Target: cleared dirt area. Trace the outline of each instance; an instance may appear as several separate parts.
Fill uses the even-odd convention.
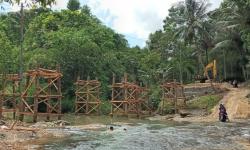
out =
[[[249,98],[245,97],[250,93],[250,90],[245,88],[231,88],[229,93],[226,95],[224,97],[221,102],[222,103],[224,104],[227,110],[228,116],[231,120],[240,119],[244,119],[250,117],[250,102]],[[218,105],[213,109],[213,113],[208,117],[214,118],[218,118],[219,111],[219,107]]]
[[[250,93],[250,89],[248,87],[232,88],[231,85],[227,84],[223,84],[222,86],[221,84],[221,88],[226,88],[229,90],[228,91],[218,105],[217,105],[212,109],[212,113],[211,114],[207,116],[199,117],[200,116],[182,118],[178,116],[173,119],[175,121],[182,121],[201,122],[211,122],[218,121],[219,108],[219,104],[222,103],[226,107],[229,119],[231,120],[229,121],[236,121],[240,119],[246,119],[250,117],[250,99],[246,96]]]

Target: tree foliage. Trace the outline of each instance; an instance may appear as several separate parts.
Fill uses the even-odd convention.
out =
[[[67,6],[68,9],[72,11],[75,11],[80,9],[80,4],[79,0],[69,0]]]
[[[56,64],[60,64],[63,75],[62,81],[64,97],[69,100],[64,104],[71,107],[74,94],[74,83],[79,75],[83,79],[92,78],[90,79],[98,78],[102,84],[101,90],[102,94],[102,99],[109,100],[111,94],[109,86],[111,83],[113,73],[120,77],[126,72],[129,76],[130,80],[147,86],[152,90],[149,97],[154,102],[154,106],[157,106],[161,98],[159,84],[167,80],[176,80],[180,82],[187,83],[194,81],[194,77],[199,74],[203,74],[203,70],[205,65],[215,59],[218,61],[218,72],[220,79],[228,80],[236,78],[240,80],[244,80],[249,79],[250,67],[250,58],[249,54],[250,44],[250,5],[249,0],[225,0],[217,10],[208,11],[209,5],[205,0],[185,0],[175,5],[169,9],[169,13],[163,21],[163,28],[156,31],[150,34],[145,48],[135,47],[130,47],[124,35],[118,33],[106,26],[95,16],[91,12],[90,8],[86,5],[80,8],[79,4],[70,6],[69,10],[54,11],[47,8],[36,8],[24,11],[25,20],[24,29],[24,70],[32,69],[37,66],[48,68],[55,68]],[[8,72],[17,73],[20,43],[20,16],[18,12],[7,12],[9,13],[0,15],[0,72]],[[51,5],[55,1],[51,0],[40,1],[34,0],[34,4],[39,4],[43,6]],[[15,0],[1,0],[0,2],[18,3],[21,1]],[[67,106],[64,110],[69,110]]]
[[[157,51],[173,65],[173,74],[175,77],[179,77],[179,81],[183,81],[186,82],[192,80],[195,75],[202,73],[206,64],[214,59],[216,59],[218,63],[218,72],[220,79],[225,80],[234,79],[245,80],[249,79],[249,32],[250,26],[249,19],[250,21],[249,10],[250,6],[248,0],[225,0],[217,10],[208,11],[209,5],[206,1],[200,0],[185,0],[175,5],[169,9],[169,14],[164,21],[163,31],[158,31],[150,34],[147,44],[148,48],[152,51]],[[195,58],[197,63],[195,65],[194,60]]]

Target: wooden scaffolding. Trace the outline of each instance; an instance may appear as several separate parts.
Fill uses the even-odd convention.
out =
[[[58,119],[61,119],[61,101],[62,97],[61,88],[61,79],[62,75],[60,72],[59,68],[56,70],[51,70],[40,68],[39,68],[35,70],[30,70],[25,73],[26,80],[26,84],[25,87],[22,92],[21,97],[19,113],[20,115],[20,120],[23,120],[24,115],[32,115],[33,117],[33,121],[36,122],[37,120],[37,116],[46,116],[48,121],[53,114],[54,117],[54,115],[58,117]]]
[[[179,83],[174,81],[175,82],[168,82],[164,83],[161,85],[162,91],[162,107],[161,112],[163,115],[163,108],[165,104],[163,104],[167,101],[171,103],[174,108],[175,113],[177,113],[179,107],[182,107],[186,105],[186,98],[184,93],[184,89],[183,85]]]
[[[89,114],[93,112],[95,112],[99,114],[100,110],[100,106],[101,102],[100,97],[100,89],[101,83],[97,80],[80,80],[79,77],[76,83],[75,82],[76,87],[76,91],[75,93],[76,97],[75,104],[75,113],[77,114],[81,113],[85,114]]]
[[[20,79],[18,75],[19,74],[1,74],[0,76],[1,80],[1,84],[0,99],[0,118],[2,117],[2,113],[5,112],[11,112],[13,113],[13,117],[15,120],[15,117],[17,109],[17,105],[18,99],[20,95],[18,88],[19,87]]]
[[[111,108],[111,115],[115,114],[114,113],[118,114],[122,114],[126,115],[131,114],[136,114],[139,116],[142,112],[142,106],[148,110],[151,110],[146,100],[146,94],[145,96],[146,91],[145,89],[133,83],[128,82],[127,79],[127,74],[125,74],[123,79],[121,83],[116,83],[115,75],[113,75],[112,91]]]
[[[144,114],[151,114],[152,112],[152,105],[149,99],[149,89],[146,87],[141,87],[141,89],[138,94],[139,95],[139,99],[141,104],[141,113]]]

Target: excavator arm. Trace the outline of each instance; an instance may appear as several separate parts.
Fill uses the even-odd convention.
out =
[[[209,78],[210,79],[216,79],[217,75],[217,73],[216,60],[212,60],[214,61],[210,63],[205,67],[204,72],[204,76]]]

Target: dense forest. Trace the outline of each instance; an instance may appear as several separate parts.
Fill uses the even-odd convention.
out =
[[[23,39],[20,31],[22,20],[20,16],[20,12],[10,12],[0,14],[0,71],[6,73],[18,73],[21,65],[24,71],[38,66],[46,68],[53,69],[59,64],[63,75],[63,81],[62,81],[64,97],[63,105],[64,111],[70,111],[73,109],[74,95],[74,83],[79,75],[83,79],[92,78],[90,79],[98,78],[102,84],[102,99],[107,101],[110,97],[110,87],[113,73],[121,77],[125,72],[129,74],[130,80],[145,85],[147,84],[151,90],[150,98],[156,108],[160,100],[160,83],[166,80],[171,80],[175,79],[182,83],[189,83],[194,81],[196,76],[203,73],[204,67],[210,62],[215,59],[218,63],[218,68],[219,80],[224,80],[237,79],[241,81],[249,80],[250,70],[250,57],[249,53],[250,45],[250,0],[224,0],[218,9],[210,11],[210,4],[203,0],[185,0],[173,6],[169,9],[169,15],[163,20],[164,24],[162,29],[150,34],[145,48],[130,47],[125,37],[106,26],[93,14],[88,6],[81,6],[78,0],[70,0],[66,10],[54,11],[45,7],[36,7],[24,11],[23,30]],[[23,47],[23,63],[20,63],[20,48]],[[46,6],[47,3],[42,3],[42,6]]]

